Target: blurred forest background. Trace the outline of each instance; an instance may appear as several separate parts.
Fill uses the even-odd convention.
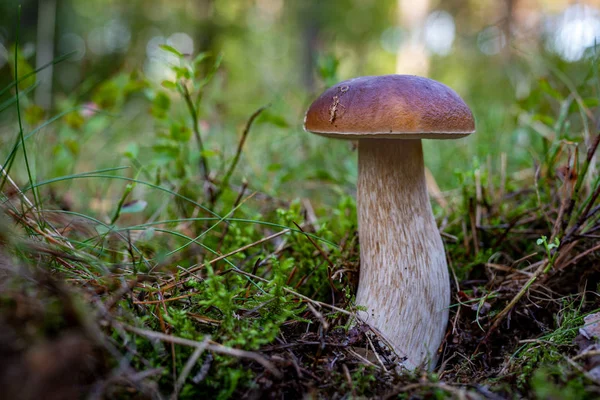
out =
[[[245,120],[261,105],[272,105],[256,126],[248,143],[240,176],[251,176],[256,187],[294,197],[311,188],[310,179],[323,179],[354,187],[356,171],[351,145],[310,136],[302,131],[302,117],[307,104],[325,87],[353,76],[401,73],[429,76],[454,88],[474,110],[478,134],[461,141],[425,143],[427,164],[443,190],[457,186],[454,169],[466,169],[479,161],[497,171],[506,155],[509,172],[531,165],[531,149],[542,145],[543,128],[536,120],[537,100],[531,98],[532,89],[558,68],[572,77],[588,69],[590,51],[600,34],[600,1],[532,0],[452,0],[443,2],[432,0],[193,0],[116,1],[112,0],[5,0],[0,3],[0,88],[13,80],[13,52],[18,22],[18,4],[22,4],[20,48],[22,58],[34,69],[72,51],[70,58],[38,73],[39,83],[26,106],[37,105],[27,113],[45,118],[83,103],[112,112],[114,117],[99,118],[72,131],[54,133],[54,153],[37,152],[45,159],[45,171],[82,170],[73,164],[72,154],[60,165],[63,148],[76,145],[79,167],[101,154],[111,167],[133,142],[142,165],[152,129],[147,103],[141,98],[132,98],[102,102],[103,84],[123,72],[136,71],[157,84],[170,77],[169,55],[157,47],[166,42],[185,54],[195,55],[202,52],[223,56],[222,64],[204,99],[201,128],[211,157],[229,158]],[[0,114],[0,149],[14,140],[14,110]]]

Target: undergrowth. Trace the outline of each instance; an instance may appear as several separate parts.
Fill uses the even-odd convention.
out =
[[[252,138],[252,124],[286,125],[286,117],[261,107],[241,125],[234,146],[221,153],[208,144],[216,133],[202,126],[211,107],[205,100],[222,59],[204,53],[191,58],[165,45],[172,78],[156,85],[137,72],[122,73],[96,87],[85,107],[66,101],[55,116],[47,116],[29,99],[34,73],[15,49],[14,82],[0,92],[1,112],[16,106],[18,132],[11,145],[4,143],[0,197],[2,202],[0,308],[3,340],[0,352],[5,369],[0,380],[14,397],[35,398],[46,392],[58,397],[181,398],[215,397],[324,398],[377,397],[388,398],[597,398],[600,378],[575,342],[585,317],[598,311],[600,204],[600,181],[597,171],[599,81],[597,59],[591,60],[586,77],[573,79],[557,69],[536,83],[537,87],[521,104],[517,117],[541,150],[532,150],[532,168],[514,172],[476,159],[471,170],[459,172],[461,189],[434,204],[453,277],[453,307],[440,362],[433,372],[399,373],[393,356],[380,339],[355,317],[354,295],[359,271],[356,206],[350,193],[341,193],[335,207],[281,197],[253,185],[241,171],[244,147]],[[144,133],[144,141],[126,140],[112,165],[95,165],[83,155],[82,146],[93,147],[112,137],[121,112],[132,100],[146,103],[152,133]],[[37,380],[25,390],[10,376]],[[40,165],[45,156],[55,162]]]

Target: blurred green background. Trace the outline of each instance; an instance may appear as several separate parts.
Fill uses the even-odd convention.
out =
[[[360,75],[403,73],[429,76],[454,88],[472,108],[477,122],[477,134],[457,141],[426,141],[426,162],[442,190],[454,189],[460,181],[455,171],[486,163],[492,172],[501,169],[501,159],[505,156],[509,173],[529,168],[546,132],[536,117],[540,103],[530,95],[559,70],[566,76],[588,76],[593,45],[600,36],[600,1],[532,0],[223,0],[5,0],[0,3],[0,88],[9,84],[14,77],[14,49],[19,24],[18,11],[21,4],[19,49],[23,64],[21,70],[39,67],[72,51],[71,57],[37,74],[38,85],[21,98],[26,133],[64,111],[68,115],[42,128],[30,142],[37,181],[63,174],[136,163],[142,166],[157,161],[152,147],[161,128],[150,116],[151,102],[143,90],[130,96],[121,89],[139,76],[156,85],[170,77],[169,56],[158,48],[165,43],[192,57],[202,52],[223,56],[222,64],[204,94],[200,126],[207,153],[216,175],[232,157],[247,118],[259,107],[270,104],[253,128],[233,181],[239,184],[245,177],[252,187],[285,199],[308,195],[335,200],[335,193],[353,193],[356,175],[356,153],[351,143],[316,137],[302,131],[303,113],[314,97],[334,82]],[[4,159],[18,134],[15,106],[0,112],[0,154]],[[185,107],[172,97],[175,119],[186,121]],[[107,113],[80,110],[77,120],[67,110],[86,104]],[[15,173],[27,182],[23,168]],[[565,85],[581,83],[562,80]],[[0,102],[10,100],[8,93]],[[196,147],[190,139],[190,151]]]

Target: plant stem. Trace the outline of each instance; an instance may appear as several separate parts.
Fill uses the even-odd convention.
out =
[[[189,91],[185,85],[181,83],[182,92],[181,92],[188,108],[188,110],[192,119],[192,128],[198,144],[198,149],[200,153],[200,169],[206,181],[209,181],[209,177],[210,173],[208,162],[204,153],[204,148],[199,128],[198,119],[198,114],[196,109],[194,105]]]
[[[20,107],[19,89],[18,84],[15,85],[16,101],[17,111],[19,130],[19,135],[23,152],[23,154],[29,181],[33,188],[34,183],[32,174],[25,145],[24,135]],[[20,27],[21,11],[21,5],[19,5],[18,10],[18,21],[16,37],[16,44],[14,54],[14,60],[15,64],[14,67],[15,81],[18,81],[18,51]],[[34,199],[35,206],[41,206],[39,199],[37,190],[33,189],[32,191]]]
[[[247,122],[241,138],[238,145],[234,158],[223,179],[218,192],[215,195],[214,201],[218,198],[224,189],[224,188],[228,186],[230,178],[234,171],[239,161],[243,148],[251,127],[254,121],[269,105],[266,105],[261,107],[253,113],[250,117]]]

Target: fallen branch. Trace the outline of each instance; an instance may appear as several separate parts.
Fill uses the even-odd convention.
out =
[[[154,331],[138,328],[125,324],[112,321],[112,324],[135,334],[149,338],[180,345],[208,350],[217,353],[230,356],[249,359],[258,363],[271,372],[275,377],[280,378],[283,376],[280,371],[276,369],[274,365],[264,357],[257,353],[233,348],[222,345],[211,340],[206,340],[202,342],[195,341]]]

